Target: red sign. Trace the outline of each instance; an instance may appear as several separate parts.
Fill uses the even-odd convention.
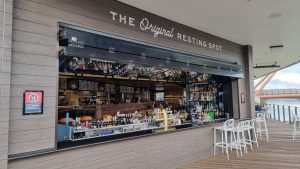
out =
[[[241,93],[241,103],[245,103],[246,99],[246,97],[245,93]]]
[[[42,114],[43,112],[43,91],[25,91],[24,94],[23,112],[23,115],[36,114]]]

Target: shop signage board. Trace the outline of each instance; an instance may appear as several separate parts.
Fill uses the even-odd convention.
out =
[[[27,90],[24,92],[23,101],[23,115],[30,115],[39,114],[43,114],[43,107],[44,97],[44,93],[43,91],[31,90]]]
[[[128,16],[114,11],[110,11],[111,19],[113,22],[117,22],[126,25],[133,27],[136,27],[141,30],[150,32],[152,33],[154,38],[161,36],[173,39],[196,46],[216,51],[222,51],[222,45],[217,43],[211,42],[204,40],[200,37],[195,36],[184,33],[177,31],[175,27],[165,28],[167,27],[161,26],[151,22],[151,20],[145,17],[138,19],[134,17]]]

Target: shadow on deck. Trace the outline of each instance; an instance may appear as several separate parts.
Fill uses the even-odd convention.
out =
[[[292,141],[292,126],[284,123],[272,120],[268,120],[267,123],[269,131],[269,143],[267,143],[263,137],[263,141],[259,141],[259,150],[254,145],[254,150],[252,151],[248,149],[248,154],[243,153],[243,157],[238,159],[235,152],[231,152],[229,162],[227,159],[226,154],[221,154],[214,157],[213,156],[207,159],[194,162],[195,163],[187,164],[177,169],[214,169],[218,168],[223,169],[300,169],[300,133],[296,142]]]

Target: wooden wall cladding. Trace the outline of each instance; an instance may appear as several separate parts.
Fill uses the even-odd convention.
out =
[[[192,129],[150,136],[111,143],[92,146],[70,150],[39,156],[17,160],[9,161],[9,169],[25,169],[42,168],[53,169],[62,168],[66,169],[77,168],[97,168],[114,169],[118,168],[127,169],[173,169],[200,159],[204,159],[211,155],[213,151],[213,131],[212,127],[204,127],[202,128]]]
[[[12,0],[0,0],[0,51],[1,55],[0,60],[0,169],[7,169],[8,149],[9,118],[10,114],[9,112],[10,106],[10,91],[11,75],[10,77],[11,69],[11,54],[12,42],[11,44],[12,38]]]

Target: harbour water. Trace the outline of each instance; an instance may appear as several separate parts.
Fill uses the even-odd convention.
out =
[[[270,99],[266,100],[267,104],[270,104],[283,105],[296,107],[300,107],[300,98],[296,99]]]
[[[277,120],[288,122],[291,117],[292,120],[293,114],[294,112],[300,113],[300,98],[296,98],[298,99],[270,99],[266,100],[267,105],[268,104],[275,105],[270,107],[269,110],[270,115],[274,118],[274,114]]]

